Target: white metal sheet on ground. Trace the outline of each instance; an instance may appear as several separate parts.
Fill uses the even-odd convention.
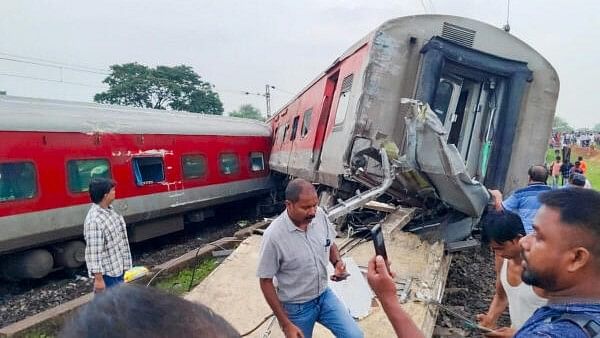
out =
[[[360,319],[366,317],[370,312],[372,302],[373,294],[368,284],[366,279],[361,272],[359,267],[351,257],[344,257],[343,260],[346,265],[347,272],[351,275],[346,280],[337,282],[329,280],[329,286],[336,295],[349,310],[352,317]],[[333,266],[328,266],[328,274],[332,275],[334,272]]]

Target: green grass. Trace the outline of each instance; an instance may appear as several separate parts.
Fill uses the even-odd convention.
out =
[[[572,147],[571,158],[571,162],[573,163],[577,160],[578,156],[582,156],[587,164],[587,171],[585,175],[592,185],[593,189],[600,191],[600,150],[597,149],[592,151],[577,147]],[[549,148],[546,153],[546,163],[551,163],[555,157],[553,148]]]
[[[546,153],[545,163],[551,163],[555,160],[556,154],[555,156],[555,152],[553,148],[549,148]]]
[[[572,162],[577,159],[578,156],[582,156],[587,164],[587,170],[585,175],[592,185],[592,188],[595,190],[600,191],[600,150],[588,151],[581,148],[573,148],[572,151],[571,158],[574,159]]]
[[[191,285],[192,288],[197,285],[218,266],[218,262],[213,258],[202,261],[196,268],[192,267],[188,268],[181,271],[176,274],[170,275],[162,279],[154,285],[155,287],[176,295],[181,295],[187,292],[193,275],[193,281]]]
[[[24,336],[24,338],[55,338],[55,335],[44,332],[41,330],[35,329],[31,331],[26,333]]]

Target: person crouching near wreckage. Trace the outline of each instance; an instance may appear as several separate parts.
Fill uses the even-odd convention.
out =
[[[335,245],[336,231],[323,210],[317,207],[318,199],[316,191],[310,182],[300,179],[295,179],[288,184],[285,193],[286,210],[272,222],[263,235],[257,274],[260,280],[260,287],[267,302],[273,311],[286,337],[311,337],[315,323],[318,322],[330,330],[337,337],[356,338],[363,337],[363,333],[346,308],[328,287],[327,264],[331,263],[336,268],[331,280],[343,280],[347,277],[346,268]],[[275,277],[277,286],[273,283]]]
[[[518,241],[526,235],[521,218],[516,214],[507,211],[501,212],[490,211],[481,221],[481,240],[484,245],[489,245],[495,254],[496,286],[495,293],[487,313],[478,315],[477,319],[482,326],[490,328],[496,328],[496,322],[508,305],[512,329],[519,329],[530,316],[540,307],[546,305],[547,299],[540,297],[544,292],[522,282],[521,276],[523,269],[522,265],[521,248]]]

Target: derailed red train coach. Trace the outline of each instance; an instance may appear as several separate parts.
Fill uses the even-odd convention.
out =
[[[212,206],[223,203],[269,193],[271,185],[267,163],[271,145],[270,129],[260,122],[200,114],[162,111],[114,106],[0,96],[0,231],[0,275],[11,278],[41,278],[54,269],[79,266],[84,263],[82,225],[89,206],[88,184],[92,177],[108,177],[117,181],[117,199],[113,205],[125,218],[129,227],[130,241],[136,242],[184,229],[184,219],[198,221],[213,214]]]
[[[418,228],[446,227],[446,239],[457,240],[467,237],[481,215],[489,198],[486,188],[501,189],[506,194],[527,183],[527,170],[532,164],[543,163],[559,93],[559,76],[543,55],[510,33],[488,24],[467,18],[442,15],[416,15],[388,20],[350,47],[269,120],[274,132],[274,144],[270,159],[270,170],[289,176],[304,178],[319,184],[321,203],[328,207],[338,198],[345,199],[354,196],[356,191],[383,185],[385,174],[379,152],[385,148],[392,170],[392,185],[384,191],[398,203],[418,208],[413,225]]]

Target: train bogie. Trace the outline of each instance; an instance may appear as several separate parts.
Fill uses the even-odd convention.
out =
[[[10,257],[29,263],[37,261],[40,267],[50,262],[40,250],[50,253],[53,262],[49,269],[82,265],[80,240],[64,242],[82,237],[82,224],[91,203],[87,190],[90,179],[94,177],[113,178],[117,183],[117,197],[112,206],[125,217],[131,240],[137,242],[183,229],[185,218],[196,220],[211,215],[211,208],[219,204],[268,193],[271,187],[267,161],[271,145],[269,128],[262,123],[232,118],[210,117],[200,114],[178,113],[92,104],[82,104],[0,96],[0,115],[2,119],[0,154],[0,254],[16,254]],[[41,268],[37,271],[14,271],[37,277],[50,270]]]

